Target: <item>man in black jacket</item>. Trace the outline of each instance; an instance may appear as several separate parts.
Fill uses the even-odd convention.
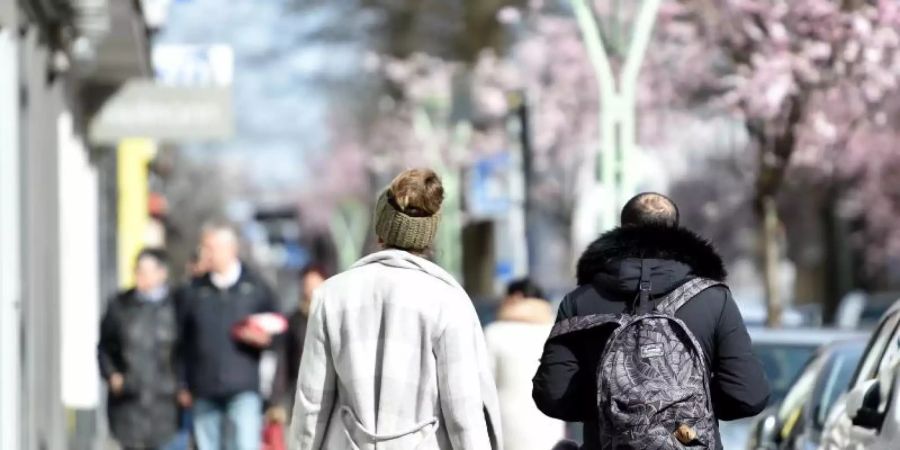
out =
[[[202,234],[201,248],[202,256],[209,266],[207,274],[194,280],[181,294],[179,316],[181,324],[182,343],[181,352],[185,368],[182,378],[186,390],[180,394],[182,404],[193,404],[193,419],[196,442],[199,450],[220,450],[225,442],[222,432],[224,423],[228,422],[232,430],[229,441],[224,447],[237,450],[258,450],[262,428],[262,402],[259,391],[260,386],[259,363],[262,350],[271,344],[272,336],[251,327],[240,327],[239,333],[235,327],[253,314],[277,311],[277,305],[273,293],[260,277],[249,270],[238,258],[238,241],[236,233],[228,226],[217,224],[205,227]]]
[[[638,291],[642,264],[651,268],[651,296],[657,300],[692,278],[701,277],[724,281],[727,275],[722,260],[710,243],[689,230],[678,226],[678,212],[675,203],[661,194],[648,193],[639,195],[628,202],[622,212],[622,226],[603,235],[588,247],[578,262],[577,275],[578,287],[564,298],[559,308],[557,321],[583,315],[622,313]],[[770,390],[762,366],[752,353],[750,339],[739,310],[728,288],[714,287],[702,292],[676,313],[700,342],[711,370],[711,392],[715,414],[718,420],[732,420],[759,414],[767,404]],[[546,343],[539,368],[533,380],[533,397],[539,409],[549,416],[568,421],[584,423],[584,449],[601,449],[602,436],[598,435],[595,374],[609,331],[594,331],[550,340]]]
[[[177,342],[177,323],[174,303],[167,287],[167,271],[164,253],[159,250],[146,249],[140,252],[136,260],[134,275],[136,287],[120,293],[110,301],[101,323],[98,357],[100,370],[109,387],[108,406],[109,424],[113,435],[125,449],[156,449],[170,443],[178,428],[178,407],[176,403],[177,379],[177,360],[175,353]]]

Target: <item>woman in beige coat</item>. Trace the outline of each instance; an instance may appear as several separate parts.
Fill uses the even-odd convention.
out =
[[[443,190],[439,177],[431,170],[412,170],[401,173],[378,199],[375,214],[375,231],[385,250],[366,256],[345,272],[331,278],[314,293],[314,311],[310,319],[301,364],[289,443],[292,450],[395,449],[443,449],[487,450],[500,448],[499,409],[481,328],[473,306],[466,293],[448,273],[422,256],[431,247],[439,221]]]
[[[553,325],[553,314],[550,304],[545,300],[540,288],[527,278],[510,283],[506,296],[498,312],[498,319],[484,330],[501,406],[502,424],[506,437],[504,445],[507,450],[550,450],[556,443],[564,438],[566,423],[548,417],[539,411],[531,397],[533,375],[538,367],[544,343]]]

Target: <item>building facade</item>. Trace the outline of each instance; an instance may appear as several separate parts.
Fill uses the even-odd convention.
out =
[[[85,449],[98,447],[102,393],[96,367],[97,324],[103,299],[116,288],[115,215],[115,149],[91,147],[84,134],[92,113],[127,79],[150,76],[148,32],[138,3],[124,0],[0,0],[0,448],[30,450]]]

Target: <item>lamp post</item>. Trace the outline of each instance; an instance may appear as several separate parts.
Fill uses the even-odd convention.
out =
[[[328,225],[330,233],[336,248],[337,252],[339,270],[346,270],[361,257],[367,233],[369,221],[367,215],[369,211],[366,206],[355,199],[350,198],[341,202],[331,217]]]
[[[587,51],[596,76],[600,95],[599,115],[600,123],[600,144],[596,158],[597,164],[593,174],[591,193],[599,193],[603,196],[597,215],[592,224],[599,229],[574,234],[593,236],[598,232],[608,230],[616,226],[616,212],[636,190],[637,180],[632,161],[637,148],[636,135],[636,93],[639,70],[648,46],[661,0],[643,0],[640,4],[627,49],[617,47],[624,45],[620,35],[622,28],[617,16],[610,19],[608,26],[612,32],[605,42],[594,13],[588,0],[571,0],[577,22],[582,33]],[[619,50],[626,54],[618,79],[614,73],[608,48]],[[612,0],[614,9],[619,10],[619,0]],[[582,200],[582,204],[592,203]]]
[[[461,201],[463,182],[459,168],[453,164],[460,161],[467,151],[466,147],[471,135],[471,126],[465,122],[456,123],[449,131],[448,154],[442,156],[439,144],[438,130],[424,107],[417,106],[414,113],[413,123],[414,131],[424,144],[426,162],[441,175],[445,198],[441,208],[441,222],[436,239],[436,261],[451,274],[458,278],[462,277],[462,247],[461,243],[463,224],[462,201]]]

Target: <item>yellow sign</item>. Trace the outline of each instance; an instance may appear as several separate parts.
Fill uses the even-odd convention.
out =
[[[118,266],[120,287],[129,288],[133,286],[133,278],[135,258],[145,245],[145,238],[149,223],[148,200],[149,195],[148,174],[148,165],[156,155],[156,144],[150,139],[125,139],[119,143],[117,151],[118,222]]]

